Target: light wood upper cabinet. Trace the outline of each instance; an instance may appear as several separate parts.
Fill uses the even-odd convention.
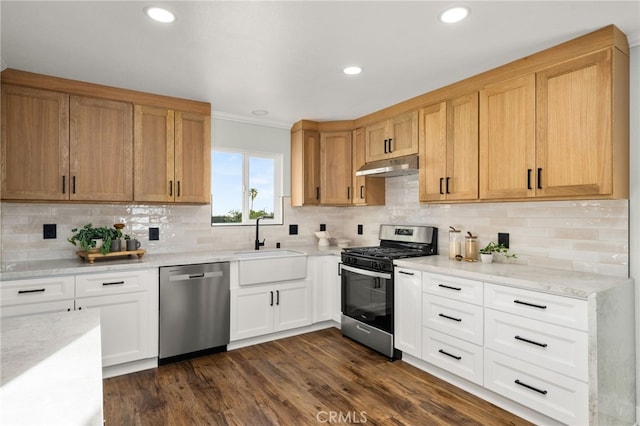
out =
[[[131,201],[133,192],[132,179],[132,106],[128,103],[66,94],[44,90],[5,85],[2,89],[3,101],[2,142],[2,198],[11,200],[72,201]]]
[[[135,174],[134,195],[135,201],[152,202],[200,203],[208,203],[210,199],[210,122],[208,117],[200,114],[176,111],[165,108],[136,105],[134,111],[134,162]]]
[[[365,127],[365,159],[367,163],[374,161],[414,154],[418,153],[418,111],[408,113],[399,115],[391,119]]]
[[[612,51],[610,49],[549,68],[537,74],[537,103],[536,196],[574,196],[607,195],[613,193],[612,92]],[[628,158],[620,159],[628,162]],[[623,167],[622,163],[615,166]]]
[[[352,204],[357,205],[385,205],[385,179],[381,178],[362,176],[356,176],[357,170],[365,164],[365,132],[363,128],[359,128],[352,132],[352,162],[353,189]]]
[[[352,155],[351,132],[347,131],[339,132],[321,133],[320,144],[320,160],[321,180],[320,203],[326,205],[347,205],[351,204],[352,194]]]
[[[1,147],[2,198],[16,200],[68,200],[69,162],[69,95],[61,93],[2,84],[2,143]]]
[[[291,206],[316,205],[320,203],[320,135],[318,131],[301,129],[291,133]]]
[[[474,93],[459,97],[420,110],[419,179],[419,200],[423,202],[444,201],[474,200],[478,198],[478,93]]]
[[[133,197],[133,189],[132,158],[133,150],[132,107],[130,103],[78,96],[70,96],[70,156],[69,173],[71,177],[70,188],[70,200],[79,201],[131,201]]]
[[[488,86],[480,92],[480,199],[525,199],[529,198],[564,199],[593,197],[600,198],[628,198],[628,126],[628,84],[628,57],[615,49],[608,49],[562,63],[531,74]],[[614,72],[621,74],[614,79]]]
[[[488,86],[480,91],[480,199],[488,199],[526,198],[535,196],[534,186],[535,154],[535,75],[532,74]]]

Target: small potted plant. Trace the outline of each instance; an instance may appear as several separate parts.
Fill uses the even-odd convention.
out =
[[[501,243],[489,242],[487,245],[479,250],[480,255],[482,263],[492,263],[493,259],[495,253],[502,254],[507,258],[517,258],[516,254],[514,253],[509,254],[507,248]]]
[[[76,233],[67,239],[72,244],[81,247],[86,253],[99,251],[102,254],[107,254],[111,248],[111,243],[114,238],[118,238],[121,233],[119,230],[106,227],[93,227],[91,223],[89,223],[80,228],[73,228],[70,232]],[[101,239],[102,243],[98,244]]]

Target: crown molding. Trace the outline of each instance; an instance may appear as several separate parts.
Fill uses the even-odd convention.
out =
[[[213,118],[224,119],[224,120],[240,122],[244,123],[257,125],[269,127],[280,128],[289,130],[293,123],[288,123],[262,118],[252,117],[241,115],[216,111],[212,111],[211,116]]]

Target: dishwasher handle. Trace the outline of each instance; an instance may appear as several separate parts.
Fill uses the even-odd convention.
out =
[[[169,280],[171,282],[175,281],[179,281],[198,280],[219,277],[224,276],[223,271],[212,271],[208,272],[193,274],[178,274],[170,275]]]

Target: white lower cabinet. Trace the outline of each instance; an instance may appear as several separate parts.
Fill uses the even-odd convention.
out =
[[[101,328],[102,368],[135,361],[157,357],[158,351],[158,269],[154,268],[122,272],[87,274],[69,276],[5,281],[0,284],[2,295],[2,317],[17,316],[75,310],[100,309]]]
[[[340,256],[334,255],[323,255],[319,256],[308,256],[308,262],[314,262],[313,267],[308,266],[308,271],[314,271],[313,312],[313,322],[315,323],[323,321],[332,320],[340,322],[340,315],[341,311],[340,302],[340,288],[341,282],[338,273],[338,267],[340,260]]]
[[[549,419],[570,425],[633,424],[635,417],[635,377],[628,374],[628,366],[635,362],[634,332],[629,326],[634,320],[634,285],[631,279],[621,279],[617,284],[583,298],[555,294],[424,271],[411,271],[417,276],[422,273],[422,290],[416,295],[416,282],[408,276],[396,275],[396,347],[421,360],[416,365],[436,374],[443,374],[451,380],[464,386],[476,385],[477,394],[491,399],[499,395],[511,401],[505,408],[525,416],[533,414],[534,422],[549,423]],[[415,350],[415,321],[421,321],[421,351]],[[407,269],[396,266],[396,271]]]
[[[422,359],[450,372],[479,385],[483,385],[483,350],[482,346],[476,345],[426,327],[423,330],[423,338]]]
[[[419,271],[396,267],[394,274],[394,347],[406,353],[419,358],[422,354],[422,327],[421,310],[422,280],[422,273]]]
[[[569,425],[589,425],[589,388],[588,384],[517,359],[491,350],[485,349],[485,387],[495,392],[520,403],[530,408]]]
[[[307,280],[290,282],[274,285],[257,285],[231,289],[231,321],[230,340],[235,341],[309,325],[312,323],[311,288]]]

